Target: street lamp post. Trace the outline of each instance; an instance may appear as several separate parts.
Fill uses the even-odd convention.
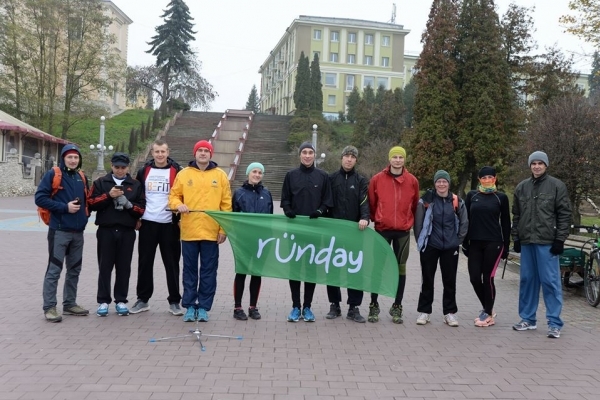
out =
[[[105,117],[101,115],[100,120],[100,132],[99,143],[96,145],[90,145],[90,150],[96,150],[97,158],[97,168],[93,175],[94,180],[107,174],[104,168],[104,158],[107,153],[107,148],[104,144],[105,134]],[[111,145],[107,147],[109,151],[113,151],[113,146]]]
[[[321,153],[320,158],[316,159],[317,151],[318,132],[317,134],[318,125],[313,123],[312,127],[313,131],[312,132],[312,143],[315,150],[315,165],[317,166],[324,161],[326,156],[325,153]]]

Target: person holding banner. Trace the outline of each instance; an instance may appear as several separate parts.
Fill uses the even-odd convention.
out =
[[[469,220],[469,227],[467,237],[463,243],[463,252],[468,258],[468,269],[471,283],[478,298],[483,307],[479,316],[474,321],[476,327],[487,327],[495,324],[495,314],[493,310],[496,294],[494,279],[496,271],[501,259],[506,259],[509,251],[511,223],[508,196],[496,190],[496,169],[490,166],[485,166],[478,172],[479,182],[477,189],[469,192],[466,197],[465,202]]]
[[[329,208],[333,207],[333,199],[328,174],[315,166],[315,147],[309,142],[303,142],[299,148],[300,166],[287,172],[282,186],[281,205],[286,216],[291,219],[295,218],[297,215],[308,216],[313,219],[323,216]],[[300,299],[301,281],[289,280],[292,302],[292,309],[287,319],[290,322],[298,322],[301,316],[307,322],[314,322],[315,318],[311,308],[312,301],[316,284],[311,282],[305,282],[304,304],[301,304]]]
[[[434,297],[434,283],[437,266],[439,260],[443,286],[443,305],[444,323],[452,327],[458,327],[458,321],[455,314],[458,310],[456,302],[456,282],[459,252],[459,248],[467,234],[468,226],[468,219],[467,210],[463,200],[449,191],[451,181],[449,173],[443,170],[438,170],[433,177],[435,190],[428,190],[419,201],[415,218],[414,232],[420,254],[422,282],[417,311],[421,314],[417,318],[417,325],[424,325],[430,322]]]
[[[398,263],[399,279],[395,300],[389,311],[393,323],[399,324],[403,322],[402,315],[402,303],[406,280],[406,264],[409,254],[410,230],[413,226],[415,213],[419,197],[419,181],[405,168],[406,150],[400,146],[396,146],[390,149],[388,156],[390,164],[371,179],[368,194],[371,218],[375,224],[375,230],[387,240],[392,246]],[[368,322],[378,322],[380,310],[377,293],[372,293],[369,309]]]
[[[353,146],[346,146],[342,151],[342,157],[341,166],[339,170],[329,175],[333,197],[333,207],[327,211],[329,217],[357,222],[359,230],[364,230],[368,225],[370,217],[368,198],[368,180],[355,170],[358,154],[357,148]],[[365,318],[360,315],[359,307],[362,302],[364,291],[347,288],[349,309],[346,318],[359,323],[366,323]],[[341,315],[340,303],[342,299],[340,287],[327,285],[328,298],[330,302],[330,312],[326,315],[326,319],[334,319]]]
[[[169,208],[181,212],[181,233],[183,264],[183,289],[182,306],[187,309],[183,318],[184,322],[202,321],[207,322],[209,318],[208,312],[212,307],[217,285],[217,273],[219,254],[219,247],[226,239],[225,232],[216,221],[204,213],[205,210],[232,211],[232,199],[229,181],[226,173],[212,160],[213,150],[212,144],[204,139],[196,143],[193,150],[194,160],[189,162],[188,166],[177,174],[169,195]],[[198,269],[198,258],[201,264]]]
[[[269,190],[261,184],[262,179],[265,169],[261,163],[257,162],[253,162],[246,168],[246,174],[248,178],[241,187],[236,190],[233,197],[233,212],[258,213],[273,214],[273,203],[272,196]],[[248,316],[256,321],[262,317],[256,307],[261,285],[261,276],[251,276],[250,283],[250,304],[247,316],[244,311],[241,303],[244,290],[246,275],[244,274],[236,273],[234,281],[234,308],[233,317],[238,320],[247,320]]]

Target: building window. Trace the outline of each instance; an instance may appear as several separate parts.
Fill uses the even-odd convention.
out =
[[[348,54],[348,59],[347,63],[350,64],[355,64],[356,62],[356,58],[355,54]]]
[[[365,76],[363,79],[363,87],[365,87],[369,86],[372,88],[374,88],[375,79],[374,76]]]
[[[389,67],[389,57],[382,57],[382,66],[385,67]]]
[[[325,85],[328,86],[337,86],[336,79],[337,75],[334,73],[326,73],[325,76]]]
[[[382,46],[386,46],[386,47],[390,46],[390,36],[383,36],[382,39]]]
[[[329,61],[334,63],[338,62],[338,53],[330,53],[330,59]]]
[[[339,32],[337,31],[331,31],[330,36],[331,41],[334,42],[339,42]]]
[[[313,33],[313,39],[316,40],[321,40],[321,30],[317,30],[315,29]]]
[[[328,105],[331,106],[335,106],[336,104],[336,96],[334,95],[328,95]]]
[[[364,63],[366,65],[373,65],[373,56],[365,56]]]
[[[383,88],[387,90],[388,88],[388,78],[383,78],[379,77],[378,79],[377,77],[377,88],[380,88],[378,87],[383,86]]]
[[[348,33],[348,43],[356,43],[356,33]]]
[[[373,36],[372,34],[366,34],[365,37],[365,44],[370,45],[372,45],[374,43]]]
[[[349,91],[353,90],[353,89],[355,85],[355,75],[346,75],[346,90]]]

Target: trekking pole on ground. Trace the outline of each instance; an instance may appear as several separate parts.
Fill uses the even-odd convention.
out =
[[[507,264],[508,258],[508,256],[505,260],[504,264],[503,271],[501,279],[504,279],[504,276]]]

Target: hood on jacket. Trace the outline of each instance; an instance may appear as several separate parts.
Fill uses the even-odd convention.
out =
[[[169,157],[167,157],[167,165],[163,168],[169,168],[172,166],[179,170],[181,169],[181,167],[176,161]],[[151,159],[144,164],[144,167],[149,166],[155,168],[159,168],[157,167],[156,167],[154,159]]]
[[[74,150],[79,154],[79,162],[77,166],[77,169],[81,169],[82,165],[82,156],[79,148],[74,144],[66,144],[61,151],[61,157],[60,162],[59,164],[61,169],[65,169],[66,165],[64,161],[64,156],[66,152]]]
[[[210,160],[206,170],[214,169],[214,168],[218,167],[218,164],[215,162],[211,160]],[[195,160],[193,160],[188,163],[189,168],[190,167],[191,167],[199,169]]]

